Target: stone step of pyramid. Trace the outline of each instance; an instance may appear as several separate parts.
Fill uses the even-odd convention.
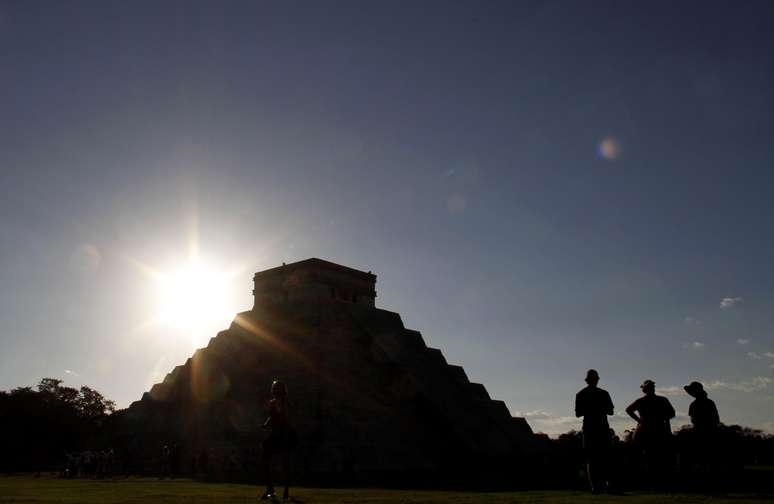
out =
[[[474,398],[481,400],[490,400],[490,397],[486,389],[483,384],[477,383],[468,383],[467,388]]]
[[[462,366],[448,364],[447,369],[455,382],[461,385],[465,386],[469,384],[469,380]]]
[[[431,361],[436,365],[442,366],[446,366],[447,364],[446,360],[441,350],[436,348],[432,348],[428,347],[425,351]]]

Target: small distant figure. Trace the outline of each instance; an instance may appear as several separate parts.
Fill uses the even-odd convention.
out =
[[[109,477],[114,477],[116,474],[116,460],[114,448],[110,447],[109,448],[106,453],[106,475]]]
[[[170,446],[167,444],[163,444],[161,448],[161,469],[159,479],[163,479],[167,477],[174,479],[171,469],[171,460],[172,454]]]
[[[80,456],[81,470],[82,475],[86,477],[90,478],[94,475],[95,471],[95,459],[94,454],[91,450],[87,449],[82,452]]]
[[[284,382],[277,380],[272,382],[271,392],[273,397],[269,405],[269,416],[262,427],[271,431],[262,444],[262,450],[261,459],[263,470],[267,480],[266,490],[260,498],[263,500],[276,498],[273,484],[272,461],[274,456],[282,456],[285,484],[283,495],[283,499],[287,500],[289,496],[290,462],[290,453],[296,446],[298,442],[297,436],[290,422],[290,418],[287,387]]]
[[[77,476],[78,459],[77,454],[65,451],[66,465],[63,473],[63,477],[67,479],[71,479]]]
[[[612,442],[612,438],[607,417],[614,414],[614,407],[608,392],[598,387],[599,375],[595,369],[588,369],[585,379],[587,386],[576,394],[575,405],[575,417],[583,417],[583,445],[587,463],[587,473],[592,493],[596,494],[611,490],[609,474],[609,461]]]
[[[710,472],[713,470],[714,460],[718,442],[718,429],[720,425],[719,413],[715,404],[708,396],[701,383],[694,381],[683,388],[694,400],[689,407],[689,415],[693,428],[690,436],[689,461],[696,465],[700,472],[704,469]]]
[[[105,450],[99,450],[95,452],[95,465],[96,469],[95,471],[95,475],[97,479],[103,479],[105,475],[106,458],[106,454]]]
[[[636,400],[626,408],[626,413],[637,422],[634,439],[641,449],[644,456],[647,472],[655,479],[654,483],[663,483],[664,476],[670,468],[669,451],[672,437],[670,424],[670,420],[675,417],[675,411],[668,399],[655,393],[655,381],[646,379],[641,386],[643,396]]]

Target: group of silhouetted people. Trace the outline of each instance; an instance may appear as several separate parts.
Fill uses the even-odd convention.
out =
[[[576,394],[575,415],[583,418],[582,436],[587,465],[587,474],[592,493],[617,492],[612,480],[613,450],[613,433],[606,418],[614,414],[614,407],[609,392],[598,387],[599,375],[595,369],[589,369],[585,378],[587,386]],[[672,435],[670,422],[675,416],[675,411],[667,397],[656,395],[655,381],[648,379],[641,384],[642,395],[626,407],[625,411],[637,424],[634,434],[634,442],[642,458],[644,473],[653,485],[663,484],[672,466]],[[287,385],[282,381],[274,380],[271,386],[272,398],[269,403],[268,417],[263,426],[269,433],[262,443],[261,464],[266,480],[266,488],[260,499],[276,499],[272,463],[278,458],[282,462],[284,483],[283,499],[289,499],[290,455],[298,443],[298,437],[291,423]],[[694,381],[683,388],[694,399],[689,408],[689,415],[693,427],[690,438],[691,442],[688,450],[684,455],[690,463],[698,467],[712,463],[712,446],[715,441],[720,421],[716,405],[707,395],[701,383]]]
[[[614,407],[608,392],[598,387],[599,375],[595,369],[589,369],[585,379],[587,386],[576,395],[575,408],[576,417],[583,417],[582,437],[587,464],[587,473],[592,493],[616,492],[611,476],[613,435],[606,418],[614,414]],[[634,441],[642,457],[645,474],[653,485],[663,484],[671,467],[671,444],[672,436],[670,420],[675,417],[675,411],[667,397],[656,395],[655,381],[646,379],[641,386],[643,395],[630,404],[625,411],[637,424],[634,434]],[[696,464],[711,463],[708,456],[716,436],[720,421],[716,405],[707,395],[701,383],[693,381],[683,389],[694,398],[689,409],[689,415],[693,425],[692,440],[688,455]]]
[[[65,464],[59,476],[69,479],[81,477],[95,478],[100,479],[107,477],[112,477],[116,472],[116,459],[114,450],[111,448],[104,450],[97,450],[93,451],[89,449],[81,451],[65,452]]]

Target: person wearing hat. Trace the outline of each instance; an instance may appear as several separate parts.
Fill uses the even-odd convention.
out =
[[[701,383],[694,381],[683,388],[694,399],[689,407],[689,414],[694,430],[698,432],[713,432],[718,426],[720,422],[719,414],[715,403],[708,396]]]
[[[688,413],[693,427],[689,437],[690,452],[688,458],[688,468],[695,464],[700,472],[703,468],[711,471],[714,464],[714,450],[717,439],[717,430],[720,424],[719,414],[715,403],[708,396],[701,383],[694,381],[683,388],[695,400],[690,404]]]
[[[609,472],[609,461],[612,439],[607,417],[614,414],[613,404],[608,392],[598,387],[599,375],[595,369],[587,370],[585,381],[588,385],[576,394],[575,405],[575,411],[576,417],[583,417],[583,446],[587,461],[587,473],[592,493],[599,493],[606,490],[610,491]]]
[[[653,476],[661,475],[669,468],[668,453],[671,437],[670,420],[675,417],[675,410],[667,398],[655,394],[655,381],[648,379],[640,386],[644,396],[637,399],[626,408],[626,413],[638,423],[634,435],[635,442],[642,448],[648,472]]]

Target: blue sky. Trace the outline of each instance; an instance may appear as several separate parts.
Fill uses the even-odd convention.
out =
[[[689,399],[677,388],[697,378],[707,384],[724,420],[774,430],[774,272],[769,264],[773,255],[774,121],[772,6],[769,2],[391,2],[99,2],[0,2],[0,343],[0,390],[30,384],[48,375],[91,385],[125,406],[251,305],[252,272],[314,256],[377,273],[378,306],[400,312],[405,322],[517,413],[526,415],[535,429],[555,433],[575,427],[571,405],[587,368],[597,368],[619,411],[638,396],[641,380],[653,378],[684,416]],[[156,321],[163,295],[151,270],[167,275],[189,262],[194,242],[203,266],[229,275],[219,287],[219,310],[192,328]],[[623,417],[614,419],[617,430],[631,426]]]

